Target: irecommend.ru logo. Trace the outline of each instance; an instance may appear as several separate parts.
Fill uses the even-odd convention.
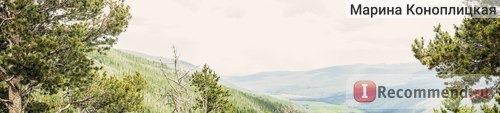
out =
[[[468,86],[462,89],[446,89],[426,88],[394,89],[388,88],[382,85],[378,86],[373,81],[369,80],[360,80],[355,82],[353,86],[353,95],[354,99],[358,102],[366,103],[369,102],[373,102],[377,98],[394,98],[398,99],[407,98],[454,98],[458,97],[465,98],[469,98],[472,100],[489,99],[494,91],[490,88],[482,88],[469,90]]]
[[[358,102],[371,102],[375,100],[376,96],[376,85],[373,81],[367,80],[362,80],[358,81],[354,84],[353,89],[354,99]]]

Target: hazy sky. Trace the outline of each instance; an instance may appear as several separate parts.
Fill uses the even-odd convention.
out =
[[[341,0],[128,0],[133,18],[126,32],[121,35],[116,48],[140,52],[156,56],[171,57],[171,46],[176,45],[181,55],[181,59],[197,65],[209,64],[215,71],[224,76],[249,74],[259,72],[285,70],[298,71],[338,65],[363,63],[364,64],[396,63],[415,62],[410,46],[414,39],[423,36],[428,39],[434,36],[432,30],[435,25],[441,23],[446,30],[451,30],[453,24],[458,23],[462,19],[363,19],[346,17],[346,3]]]

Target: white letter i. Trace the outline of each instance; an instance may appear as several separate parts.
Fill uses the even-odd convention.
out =
[[[363,87],[363,95],[360,97],[364,98],[368,98],[367,94],[366,93],[366,87],[369,85],[367,84],[361,84]]]

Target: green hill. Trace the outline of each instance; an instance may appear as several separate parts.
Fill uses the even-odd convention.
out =
[[[167,80],[163,78],[160,60],[165,61],[165,58],[158,58],[132,52],[119,50],[109,50],[105,55],[95,54],[91,54],[90,56],[97,60],[104,69],[108,75],[120,75],[138,72],[147,80],[148,84],[146,87],[144,97],[144,102],[146,110],[145,112],[171,112],[172,107],[166,104],[166,99],[161,98],[159,94],[163,87],[167,85]],[[235,112],[246,113],[256,113],[268,112],[279,113],[302,112],[301,108],[298,107],[290,102],[266,96],[254,94],[247,92],[238,90],[229,86],[225,86],[229,90],[231,94],[229,101],[233,104]],[[187,67],[191,64],[182,63]],[[167,69],[167,71],[171,71],[171,69]]]

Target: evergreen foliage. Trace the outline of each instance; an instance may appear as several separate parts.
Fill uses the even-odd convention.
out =
[[[439,78],[457,80],[446,83],[450,89],[459,89],[474,85],[479,82],[481,78],[485,78],[487,83],[493,82],[494,86],[490,88],[498,91],[498,87],[499,83],[492,80],[492,77],[498,77],[500,73],[500,19],[492,18],[467,18],[463,20],[462,25],[454,27],[456,31],[453,37],[450,33],[441,30],[441,26],[439,25],[435,27],[436,37],[425,44],[423,38],[419,39],[416,39],[412,46],[412,49],[415,54],[414,56],[430,69],[436,70]],[[457,97],[453,98],[448,98],[442,102],[446,109],[453,112],[473,112],[474,109],[466,106],[460,105],[461,97]],[[488,107],[487,105],[483,105],[482,110],[486,112],[498,109],[496,106]],[[489,96],[495,97],[497,102],[496,104],[500,104],[499,95],[500,91],[495,94]],[[492,98],[486,98],[483,102],[488,102]]]
[[[197,105],[194,107],[200,109],[205,113],[213,113],[232,112],[231,106],[232,106],[227,99],[230,95],[228,90],[223,89],[223,87],[218,84],[218,82],[220,78],[215,72],[210,69],[208,65],[204,65],[201,71],[196,71],[192,76],[191,85],[197,90],[195,90],[199,95],[198,99],[196,97]]]

